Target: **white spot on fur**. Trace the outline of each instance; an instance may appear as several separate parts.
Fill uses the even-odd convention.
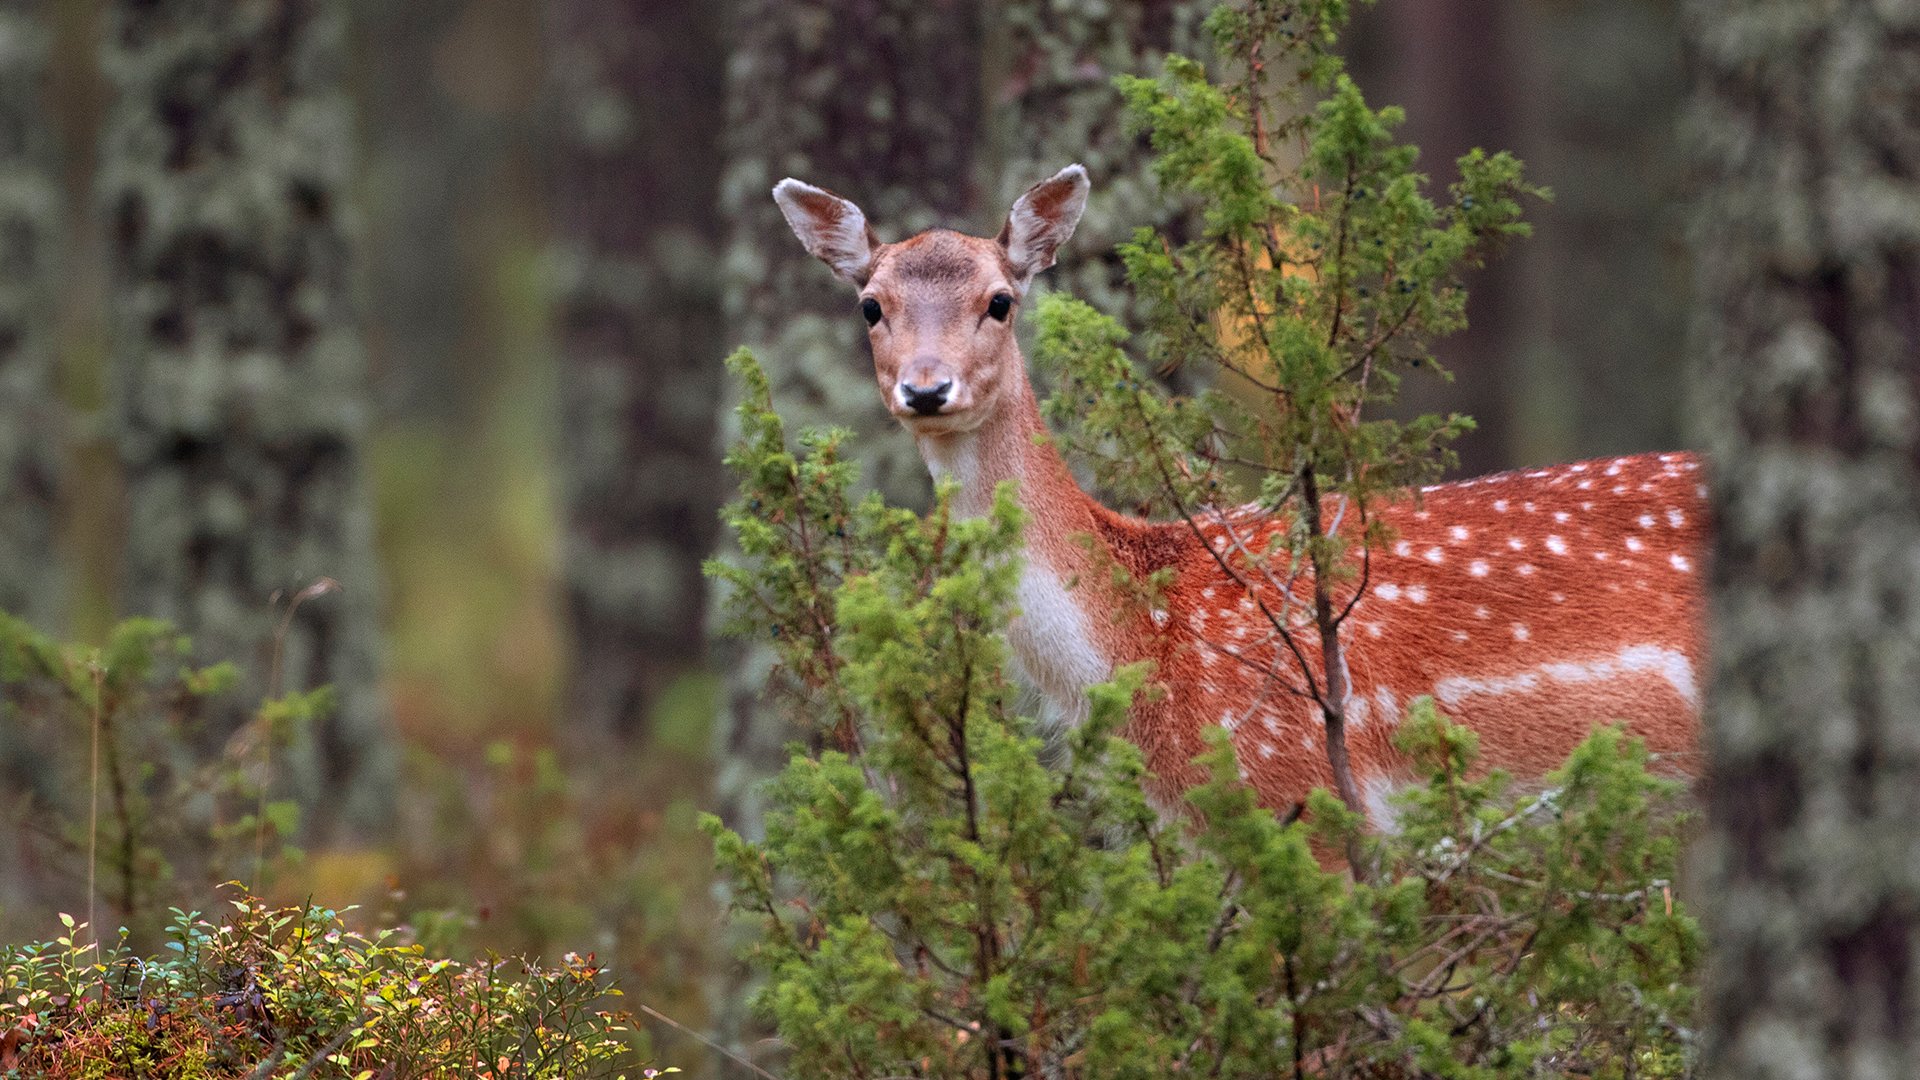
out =
[[[1571,516],[1568,512],[1562,511],[1557,511],[1552,514],[1554,521],[1558,524],[1564,524],[1570,521]]]
[[[1511,550],[1518,551],[1523,550],[1527,544],[1519,537],[1509,537],[1507,541],[1507,545]]]
[[[1411,603],[1422,604],[1428,600],[1428,592],[1426,586],[1419,584],[1407,587],[1406,594]]]
[[[1369,718],[1369,703],[1366,697],[1350,694],[1346,704],[1346,722],[1350,731],[1358,731],[1365,725]]]
[[[1469,531],[1466,527],[1456,525],[1451,527],[1449,531],[1450,539],[1454,542],[1461,542],[1467,540],[1469,536]],[[1504,508],[1504,500],[1500,503],[1496,504],[1496,508]]]
[[[1549,535],[1545,541],[1546,548],[1555,555],[1565,555],[1567,551],[1567,546],[1563,538],[1557,535]]]
[[[1170,616],[1166,609],[1151,609],[1150,616],[1156,627],[1163,628],[1168,624]]]
[[[1638,537],[1628,536],[1625,541],[1625,546],[1628,551],[1636,553],[1642,552],[1646,546]]]
[[[1398,585],[1389,582],[1376,585],[1373,590],[1374,595],[1384,601],[1393,601],[1399,599],[1401,591]]]
[[[1410,557],[1412,553],[1411,543],[1405,540],[1400,540],[1394,544],[1393,552],[1396,556],[1403,557]]]
[[[1384,777],[1369,777],[1361,782],[1362,802],[1366,809],[1369,824],[1380,833],[1391,834],[1398,829],[1398,814],[1392,802],[1393,797],[1401,790],[1401,786]]]
[[[1530,629],[1526,624],[1520,623],[1516,623],[1512,625],[1512,633],[1515,640],[1524,642],[1530,640]]]
[[[1686,556],[1679,554],[1675,554],[1670,557],[1670,562],[1673,568],[1677,571],[1685,573],[1691,571],[1691,562]]]
[[[1397,724],[1400,718],[1400,710],[1397,698],[1387,686],[1382,685],[1375,688],[1372,696],[1376,707],[1379,713],[1388,723]]]
[[[1467,631],[1455,629],[1451,633],[1452,640],[1458,643],[1466,643],[1469,639],[1469,635]]]
[[[1490,572],[1489,564],[1483,560],[1474,560],[1470,565],[1470,572],[1473,577],[1486,577]]]
[[[1479,605],[1474,610],[1474,614],[1476,618],[1484,620],[1490,618],[1490,609],[1484,605]]]
[[[1494,511],[1503,513],[1508,511],[1509,505],[1509,500],[1501,499],[1496,501],[1492,504]]]
[[[1654,517],[1650,514],[1641,514],[1637,519],[1638,526],[1643,529],[1650,529],[1654,527],[1655,523]]]
[[[1444,554],[1441,548],[1436,546],[1428,549],[1423,556],[1425,560],[1433,564],[1441,564],[1444,560]]]
[[[1681,527],[1684,523],[1684,516],[1681,511],[1676,508],[1669,508],[1666,512],[1666,519],[1670,527],[1677,529]]]
[[[1530,576],[1535,573],[1536,568],[1532,564],[1523,563],[1516,567],[1516,573],[1522,576]]]

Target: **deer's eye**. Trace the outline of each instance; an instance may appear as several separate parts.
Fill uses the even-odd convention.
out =
[[[866,297],[861,302],[861,311],[868,325],[872,326],[877,324],[883,316],[882,307],[874,297]]]
[[[998,321],[1006,321],[1014,299],[1008,294],[1003,292],[995,295],[991,298],[986,313],[992,318]]]

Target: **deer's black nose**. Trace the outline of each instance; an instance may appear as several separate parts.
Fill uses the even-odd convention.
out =
[[[902,383],[901,388],[907,406],[923,417],[936,414],[946,404],[953,380],[948,379],[929,387],[921,387],[908,383]]]

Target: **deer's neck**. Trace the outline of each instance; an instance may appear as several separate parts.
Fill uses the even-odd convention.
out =
[[[1024,678],[1039,690],[1056,719],[1071,722],[1085,715],[1086,688],[1109,677],[1116,664],[1132,658],[1117,655],[1118,631],[1112,622],[1113,606],[1101,587],[1109,575],[1087,543],[1100,543],[1099,506],[1079,488],[1051,442],[1030,387],[1024,384],[985,421],[972,431],[917,437],[919,448],[934,478],[958,482],[955,511],[967,516],[985,515],[991,508],[996,486],[1013,480],[1025,517],[1024,566],[1018,592],[1019,614],[1009,628],[1009,641]]]

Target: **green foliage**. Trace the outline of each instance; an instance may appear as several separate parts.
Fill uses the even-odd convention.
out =
[[[602,1007],[617,991],[607,987],[593,958],[569,954],[558,969],[490,960],[468,964],[433,958],[392,930],[366,936],[349,929],[338,912],[319,907],[275,908],[243,893],[220,923],[174,908],[164,951],[153,957],[130,950],[125,930],[108,946],[86,940],[87,925],[61,915],[66,932],[49,942],[0,948],[0,1068],[7,1076],[65,1078],[135,1076],[182,1080],[240,1078],[556,1078],[659,1075],[639,1068],[629,1049],[627,1019]]]
[[[270,871],[299,860],[300,805],[274,796],[275,756],[333,708],[333,693],[326,687],[265,702],[246,725],[215,747],[203,725],[204,703],[232,689],[238,677],[231,663],[194,666],[190,640],[161,619],[131,618],[115,626],[101,647],[58,643],[16,618],[0,612],[0,688],[4,688],[5,721],[31,751],[36,783],[5,808],[44,852],[79,880],[96,881],[121,918],[142,934],[156,929],[167,904],[196,896],[215,881],[245,876],[259,887]]]
[[[1679,831],[1674,785],[1648,775],[1644,750],[1609,730],[1595,734],[1541,790],[1516,791],[1502,776],[1473,773],[1474,740],[1420,701],[1403,727],[1403,749],[1428,782],[1402,796],[1396,834],[1369,838],[1335,798],[1317,793],[1307,823],[1281,823],[1241,784],[1227,737],[1216,732],[1207,759],[1212,780],[1192,793],[1187,813],[1160,814],[1141,794],[1142,755],[1119,735],[1147,673],[1135,667],[1093,691],[1089,718],[1069,731],[1043,731],[1021,713],[1004,673],[1004,630],[1017,578],[1020,513],[1006,490],[985,518],[954,518],[945,489],[926,518],[851,498],[837,438],[811,437],[800,454],[788,450],[755,364],[743,353],[733,363],[749,386],[732,463],[742,482],[731,516],[744,541],[742,561],[712,569],[732,583],[736,626],[779,631],[793,713],[818,749],[799,748],[769,791],[765,840],[754,844],[708,819],[739,915],[754,931],[748,958],[767,978],[754,1003],[777,1024],[792,1074],[879,1077],[1439,1076],[1452,1078],[1686,1076],[1699,932],[1671,897]],[[1351,843],[1376,871],[1360,884],[1322,861]]]

